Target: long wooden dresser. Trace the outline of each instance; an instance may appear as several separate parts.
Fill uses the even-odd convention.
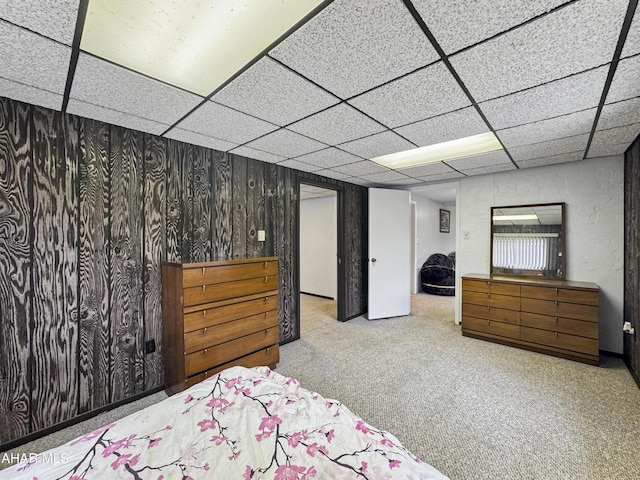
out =
[[[162,262],[163,350],[166,389],[171,393],[179,392],[230,366],[251,366],[268,365],[274,369],[279,359],[278,298],[278,267],[277,256],[264,258],[239,259],[201,263],[187,263],[183,264]]]
[[[482,274],[470,274],[462,277],[462,335],[492,341],[595,365],[599,365],[599,342],[598,321],[599,287],[593,283],[546,279],[527,279],[493,276]]]

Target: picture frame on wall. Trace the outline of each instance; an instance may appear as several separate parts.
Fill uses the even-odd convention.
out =
[[[439,225],[440,223],[440,230],[438,230],[442,233],[449,233],[450,231],[450,211],[448,210],[440,209],[440,214],[439,219],[440,217]]]

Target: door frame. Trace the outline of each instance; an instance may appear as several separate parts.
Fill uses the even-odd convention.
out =
[[[337,195],[337,226],[336,245],[337,285],[337,320],[343,322],[347,320],[346,315],[346,288],[344,258],[345,238],[345,222],[344,187],[319,179],[299,178],[297,189],[298,200],[300,197],[300,185],[303,184],[323,188],[329,190],[336,191]],[[300,200],[296,204],[297,226],[297,236],[295,256],[297,267],[297,278],[300,279]],[[296,292],[300,293],[299,284]]]

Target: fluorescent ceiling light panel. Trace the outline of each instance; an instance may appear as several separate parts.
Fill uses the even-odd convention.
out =
[[[471,156],[498,150],[503,148],[496,136],[491,132],[485,133],[404,151],[373,158],[371,160],[377,163],[393,169],[398,169],[442,161]]]
[[[325,0],[186,0],[182,1],[158,0],[89,0],[88,9],[81,44],[82,50],[148,76],[197,94],[207,96],[234,75],[321,4]]]
[[[494,215],[492,220],[501,221],[508,221],[529,220],[538,220],[538,216],[535,214],[522,214],[520,215]]]

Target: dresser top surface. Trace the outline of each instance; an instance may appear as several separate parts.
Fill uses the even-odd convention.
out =
[[[258,263],[270,261],[277,261],[279,257],[273,256],[271,257],[259,257],[255,258],[247,257],[240,257],[232,259],[217,259],[212,261],[188,263],[170,262],[163,261],[162,265],[174,266],[182,269],[197,268],[226,265],[253,263]]]
[[[496,275],[473,273],[462,275],[462,279],[479,280],[502,282],[524,285],[543,286],[553,287],[574,288],[599,290],[599,286],[595,283],[564,280],[558,279],[551,279],[515,277],[502,275]]]

